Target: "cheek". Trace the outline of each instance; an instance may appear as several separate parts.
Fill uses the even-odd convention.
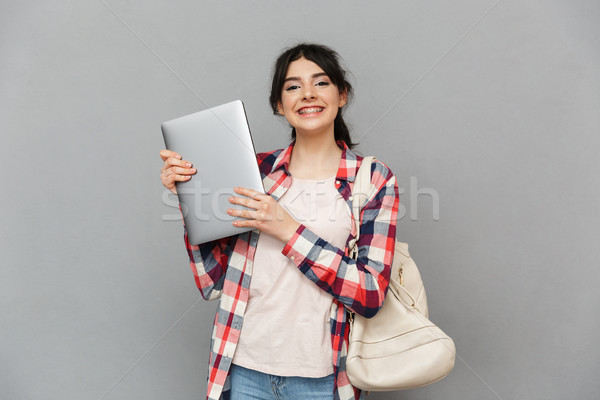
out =
[[[288,96],[284,97],[282,97],[282,105],[284,112],[291,112],[291,110],[293,110],[294,101]]]
[[[332,104],[338,105],[340,102],[340,96],[336,89],[331,95]]]

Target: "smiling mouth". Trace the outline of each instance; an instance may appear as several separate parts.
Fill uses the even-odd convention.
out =
[[[299,110],[298,111],[299,114],[302,115],[318,113],[323,111],[324,109],[324,107],[306,107]]]

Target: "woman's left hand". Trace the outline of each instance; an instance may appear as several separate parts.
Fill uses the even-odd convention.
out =
[[[251,227],[259,229],[260,231],[271,235],[286,243],[292,238],[300,224],[269,195],[245,188],[237,187],[233,191],[245,197],[240,197],[230,196],[229,201],[233,204],[238,204],[251,209],[247,210],[227,209],[229,215],[245,218],[247,220],[234,221],[233,225],[239,227]]]

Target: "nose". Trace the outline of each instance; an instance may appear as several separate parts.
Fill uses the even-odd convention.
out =
[[[315,89],[313,85],[303,85],[302,98],[304,100],[311,100],[316,98],[316,93]]]

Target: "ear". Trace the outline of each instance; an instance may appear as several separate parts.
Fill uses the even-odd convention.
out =
[[[280,115],[284,115],[283,107],[281,102],[278,102],[277,105],[278,112]]]
[[[339,103],[338,107],[340,108],[346,105],[348,100],[347,90],[345,90],[340,92],[340,96]]]

